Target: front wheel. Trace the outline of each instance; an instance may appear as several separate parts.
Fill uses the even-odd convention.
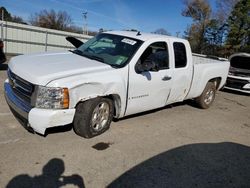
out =
[[[109,129],[111,121],[112,121],[114,112],[113,101],[107,98],[94,98],[96,99],[91,99],[82,103],[79,103],[76,108],[76,112],[73,124],[74,129],[76,133],[80,136],[87,138],[91,138],[98,135],[102,134],[104,132]]]
[[[216,92],[216,88],[214,83],[210,82],[208,82],[204,90],[201,95],[197,98],[195,100],[199,107],[203,109],[206,109],[210,107],[214,101]]]

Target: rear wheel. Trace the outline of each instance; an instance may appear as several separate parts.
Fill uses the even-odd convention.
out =
[[[203,92],[199,97],[195,99],[196,101],[196,102],[200,108],[205,109],[209,108],[211,106],[214,101],[216,92],[216,87],[214,83],[210,82],[208,82]]]
[[[76,112],[73,125],[75,132],[79,135],[86,138],[90,138],[101,134],[107,130],[108,130],[113,117],[114,109],[112,100],[111,100],[107,98],[94,98],[96,99],[91,99],[77,105]]]

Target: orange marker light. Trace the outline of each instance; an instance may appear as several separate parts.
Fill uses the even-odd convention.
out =
[[[63,102],[62,100],[63,104],[63,108],[65,109],[69,108],[69,93],[68,88],[63,88]]]

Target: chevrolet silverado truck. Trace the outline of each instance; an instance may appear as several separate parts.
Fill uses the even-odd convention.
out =
[[[226,83],[225,88],[243,93],[250,94],[250,54],[246,53],[238,53],[231,55],[229,58],[230,63],[230,67],[228,77]]]
[[[78,135],[87,138],[91,138],[104,132],[108,129],[113,118],[119,119],[125,116],[166,106],[172,103],[183,101],[189,99],[194,99],[201,108],[205,109],[211,106],[215,98],[215,94],[225,83],[229,68],[229,62],[216,59],[209,59],[202,55],[192,54],[188,40],[167,36],[125,31],[112,31],[98,34],[76,49],[64,52],[44,53],[16,56],[9,61],[8,78],[4,83],[6,101],[16,118],[28,129],[44,135],[47,128],[71,124]]]

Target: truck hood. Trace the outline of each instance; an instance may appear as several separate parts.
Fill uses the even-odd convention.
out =
[[[23,79],[31,83],[39,85],[46,85],[50,82],[54,80],[74,75],[87,73],[94,72],[103,72],[101,71],[112,69],[112,67],[108,65],[95,60],[89,59],[85,57],[75,54],[71,52],[57,52],[53,53],[43,53],[17,56],[11,59],[9,63],[9,67],[11,71]]]

